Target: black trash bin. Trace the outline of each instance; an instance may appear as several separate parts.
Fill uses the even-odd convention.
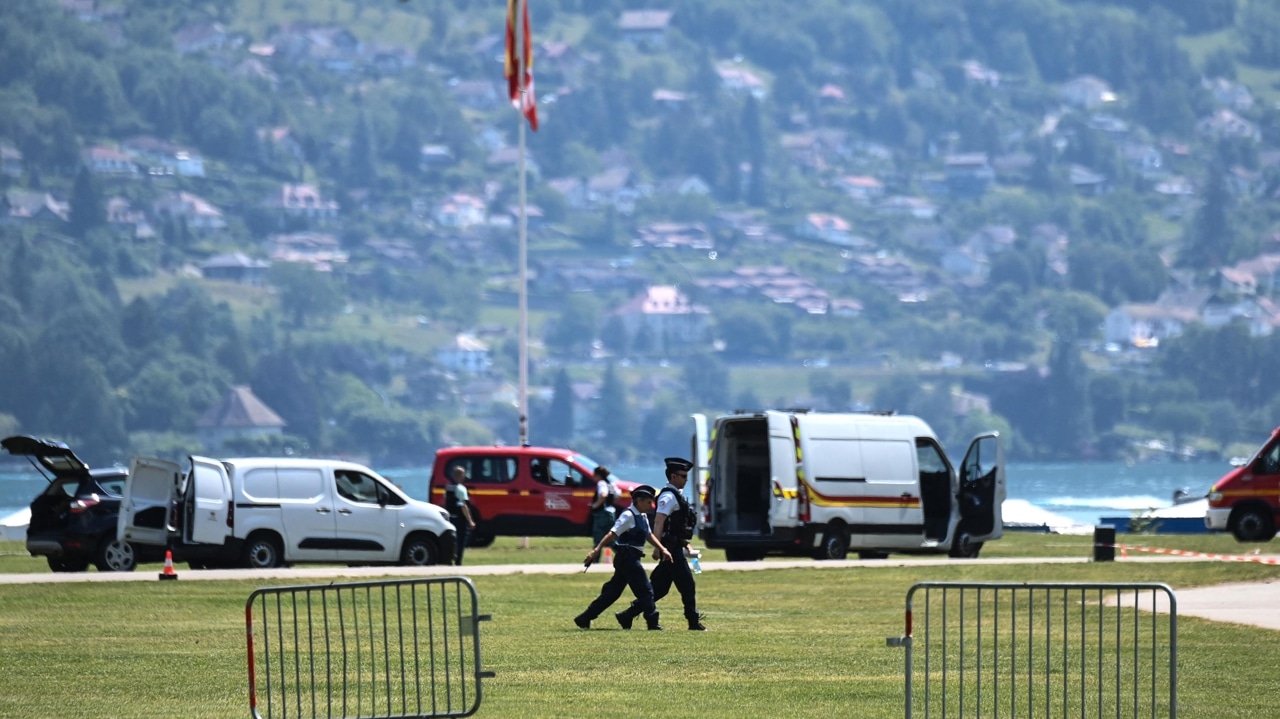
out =
[[[1095,526],[1094,540],[1093,562],[1109,562],[1115,560],[1116,527],[1109,525]]]

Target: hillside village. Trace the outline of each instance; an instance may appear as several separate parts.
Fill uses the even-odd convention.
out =
[[[923,58],[906,68],[853,68],[835,61],[814,62],[808,75],[774,58],[696,45],[699,29],[675,7],[629,7],[589,17],[600,38],[574,39],[552,13],[535,19],[537,100],[544,127],[529,136],[530,303],[540,314],[538,406],[554,405],[557,371],[571,369],[575,428],[553,439],[615,443],[596,421],[608,367],[650,363],[771,361],[802,365],[959,370],[938,383],[958,417],[974,406],[1019,425],[1019,418],[981,374],[1053,374],[1052,344],[1068,340],[1093,371],[1159,364],[1162,348],[1189,330],[1239,327],[1251,338],[1269,338],[1280,323],[1275,277],[1280,258],[1280,94],[1233,79],[1234,67],[1211,55],[1220,75],[1180,60],[1198,78],[1186,104],[1190,123],[1155,129],[1136,120],[1149,89],[1078,70],[1050,80],[999,68],[990,57]],[[447,411],[463,411],[499,437],[509,433],[514,329],[458,305],[512,306],[515,271],[517,127],[500,72],[500,18],[409,7],[365,11],[426,13],[439,35],[417,47],[384,42],[357,23],[293,20],[246,31],[246,17],[213,19],[205,7],[171,17],[162,54],[255,97],[276,96],[275,109],[209,119],[164,134],[157,116],[100,133],[77,131],[56,136],[76,147],[48,148],[0,121],[0,217],[7,241],[26,231],[86,237],[75,206],[93,196],[102,211],[86,228],[129,246],[129,271],[270,289],[280,265],[304,267],[334,280],[344,303],[417,316],[422,326],[442,330],[442,343],[413,352],[446,376]],[[58,0],[42,6],[80,24],[107,57],[132,47],[143,8],[96,0]],[[843,408],[877,406],[877,398],[845,383],[843,395],[783,396],[746,391],[753,399]],[[432,272],[475,287],[452,299],[388,289]],[[642,415],[663,392],[681,394],[680,377],[625,388]],[[411,85],[430,81],[431,127],[414,124]],[[1053,451],[1070,451],[1130,419],[1124,416]],[[672,72],[670,58],[689,59],[688,73]],[[703,397],[722,409],[738,397]],[[767,343],[754,322],[772,323]],[[1063,330],[1067,313],[1080,331]]]

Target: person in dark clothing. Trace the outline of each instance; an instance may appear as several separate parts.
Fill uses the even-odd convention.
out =
[[[469,494],[465,485],[467,479],[465,467],[455,466],[452,471],[452,483],[445,488],[444,508],[449,514],[450,521],[454,524],[456,532],[456,548],[454,565],[462,566],[464,551],[469,541],[471,531],[476,527],[469,506]]]
[[[613,525],[616,520],[615,502],[619,492],[616,485],[609,479],[611,472],[603,466],[597,466],[593,472],[596,483],[596,493],[592,501],[590,517],[591,516],[593,541],[597,545]]]
[[[690,461],[679,458],[667,458],[665,472],[668,482],[658,495],[653,531],[673,557],[673,561],[659,563],[650,576],[655,602],[668,595],[673,582],[680,594],[689,630],[706,631],[696,604],[696,585],[685,551],[693,536],[696,520],[692,506],[684,496],[683,490],[688,481],[688,472],[694,467]],[[634,601],[630,607],[614,615],[623,629],[630,629],[635,617],[644,610]]]
[[[655,490],[646,484],[631,490],[632,506],[620,514],[613,527],[605,536],[586,556],[584,566],[590,566],[609,542],[613,542],[613,561],[614,573],[602,587],[599,595],[582,613],[573,618],[575,625],[582,629],[590,629],[590,623],[621,596],[624,587],[629,586],[636,598],[637,615],[644,614],[648,630],[661,630],[658,613],[655,609],[652,588],[641,562],[646,541],[652,543],[657,554],[666,562],[672,562],[672,556],[651,530],[646,513],[653,508]]]

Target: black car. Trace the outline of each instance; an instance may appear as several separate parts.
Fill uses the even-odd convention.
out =
[[[139,559],[138,552],[132,544],[117,540],[117,521],[128,470],[119,467],[91,469],[63,443],[27,436],[13,436],[0,441],[0,445],[12,455],[26,456],[51,484],[30,503],[31,516],[25,544],[31,556],[44,556],[53,572],[78,572],[86,570],[91,563],[101,571],[133,571]],[[142,558],[151,562],[159,558],[149,555]]]

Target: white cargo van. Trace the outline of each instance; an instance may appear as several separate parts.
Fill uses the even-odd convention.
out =
[[[454,554],[455,529],[442,508],[407,496],[393,484],[362,465],[342,461],[278,458],[214,459],[192,456],[186,468],[165,460],[134,457],[125,486],[117,536],[134,544],[167,546],[173,550],[175,561],[187,561],[193,568],[240,566],[263,569],[301,561],[354,564],[393,563],[415,566],[449,563]]]
[[[946,552],[955,557],[977,557],[983,543],[1002,536],[1001,506],[1006,494],[1003,456],[997,432],[974,439],[959,470],[952,465],[930,427],[918,417],[878,413],[824,413],[796,410],[735,413],[715,419],[708,437],[706,416],[694,415],[701,515],[700,534],[708,547],[725,549],[729,561],[756,560],[768,554],[807,555],[822,559],[842,559],[852,550],[864,558],[882,557],[889,553]]]

